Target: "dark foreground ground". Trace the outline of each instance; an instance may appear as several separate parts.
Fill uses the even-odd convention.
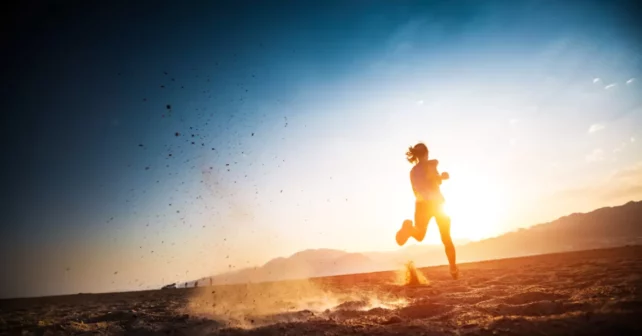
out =
[[[462,278],[457,281],[450,280],[445,266],[420,269],[430,282],[422,285],[401,285],[396,272],[386,272],[257,285],[220,286],[203,288],[7,300],[0,301],[0,334],[19,335],[122,335],[450,335],[642,335],[642,246],[547,255],[473,263],[461,265]]]

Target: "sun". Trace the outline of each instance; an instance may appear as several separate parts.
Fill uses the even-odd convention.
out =
[[[451,218],[451,235],[453,239],[461,244],[463,240],[470,241],[476,241],[496,236],[502,234],[513,203],[508,197],[509,186],[502,183],[501,176],[494,176],[473,171],[466,171],[462,168],[450,172],[450,179],[443,182],[441,190],[445,198],[443,209]],[[381,230],[397,231],[404,219],[413,220],[415,198],[405,179],[394,179],[386,186],[387,194],[397,196],[386,198],[386,206],[393,210],[376,219],[381,226]],[[432,218],[425,237],[420,243],[412,240],[408,244],[442,244],[436,220]]]
[[[497,186],[493,186],[487,179],[477,178],[466,178],[463,175],[461,180],[449,180],[442,185],[442,190],[446,199],[444,206],[444,210],[451,218],[451,234],[454,239],[459,239],[478,240],[497,235],[503,214],[504,205],[505,203],[501,196],[501,192]]]

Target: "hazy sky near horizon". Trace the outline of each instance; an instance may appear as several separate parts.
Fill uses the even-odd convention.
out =
[[[272,258],[311,248],[333,248],[351,251],[395,250],[394,235],[404,218],[411,218],[414,205],[404,153],[408,146],[423,140],[452,178],[443,185],[456,239],[482,239],[571,213],[642,199],[642,35],[635,2],[554,1],[370,2],[251,2],[196,4],[161,2],[118,5],[77,3],[74,7],[32,7],[18,18],[7,38],[6,82],[3,87],[6,115],[3,211],[0,251],[1,273],[10,275],[0,289],[0,297],[154,288],[169,283],[262,264]],[[439,242],[436,227],[430,224],[428,242]]]

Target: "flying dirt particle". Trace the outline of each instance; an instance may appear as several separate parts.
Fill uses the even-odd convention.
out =
[[[180,134],[179,132],[175,132],[175,136],[177,137],[181,135]]]
[[[151,168],[149,167],[145,167],[145,170],[149,170]]]
[[[163,71],[164,75],[168,75],[168,74],[165,70],[164,73]]]
[[[114,272],[114,275],[117,275],[118,273],[118,271]]]
[[[171,108],[171,104],[167,104],[166,107],[166,109],[170,110]]]
[[[161,85],[160,88],[165,88],[165,86],[163,85]]]
[[[254,136],[255,133],[251,133],[251,136]]]
[[[139,144],[139,147],[144,147],[144,145],[143,144]]]

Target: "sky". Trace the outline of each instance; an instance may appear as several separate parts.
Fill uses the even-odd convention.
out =
[[[7,275],[0,287],[0,298],[145,289],[257,265],[310,248],[333,248],[352,252],[395,250],[394,235],[404,219],[413,217],[414,203],[404,151],[421,140],[452,178],[443,184],[454,240],[479,240],[579,212],[642,199],[642,35],[635,1],[461,1],[375,1],[366,3],[354,1],[142,2],[131,4],[71,2],[23,2],[5,24],[2,93],[5,111],[2,219],[0,223],[0,273]],[[438,233],[432,223],[425,243],[439,243]]]

